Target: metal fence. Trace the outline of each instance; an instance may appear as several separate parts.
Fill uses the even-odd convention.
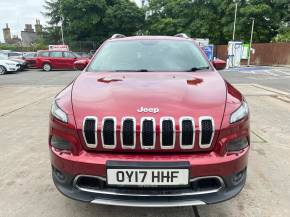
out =
[[[100,44],[95,41],[73,41],[75,42],[70,42],[68,43],[70,50],[75,51],[86,52],[90,52],[92,50],[96,50]]]
[[[255,53],[251,55],[251,64],[254,65],[290,65],[290,43],[257,43],[255,44],[251,47],[255,49]],[[227,45],[218,45],[216,46],[215,47],[215,56],[221,59],[226,60],[227,58]],[[246,64],[246,61],[242,61],[242,64]]]

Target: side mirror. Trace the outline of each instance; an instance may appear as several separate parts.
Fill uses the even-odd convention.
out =
[[[79,60],[74,62],[74,67],[78,70],[82,70],[88,65],[89,61],[87,60]]]
[[[214,69],[221,70],[226,68],[226,61],[219,59],[214,59],[216,60],[212,60],[214,61],[212,62],[214,67],[216,68]]]

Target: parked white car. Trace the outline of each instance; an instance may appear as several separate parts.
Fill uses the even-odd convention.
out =
[[[6,59],[6,56],[1,54],[0,52],[0,75],[3,75],[7,72],[14,72],[18,71],[19,67],[19,64],[16,62]]]

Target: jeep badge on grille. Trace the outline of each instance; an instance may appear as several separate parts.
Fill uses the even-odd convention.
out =
[[[153,108],[139,107],[141,108],[137,109],[137,112],[142,113],[154,113],[154,114],[159,112],[159,108]]]

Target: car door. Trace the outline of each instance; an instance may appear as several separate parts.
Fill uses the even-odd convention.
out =
[[[63,53],[65,65],[65,68],[68,69],[74,69],[74,63],[77,59],[76,54],[75,56],[72,52],[66,51],[64,52]]]
[[[63,57],[63,52],[61,51],[54,51],[50,52],[50,58],[51,64],[53,69],[65,69],[65,61]]]

